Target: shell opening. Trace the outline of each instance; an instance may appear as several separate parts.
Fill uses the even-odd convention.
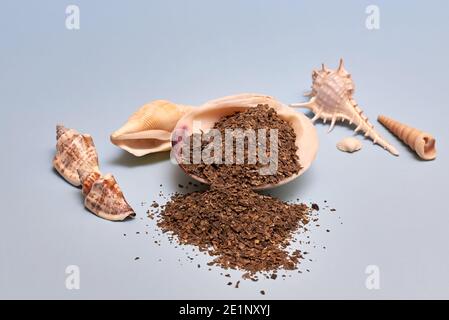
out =
[[[425,136],[424,138],[423,136],[424,146],[424,154],[426,157],[427,158],[431,159],[435,157],[436,156],[435,139],[432,137]]]
[[[136,213],[134,212],[130,213],[126,218],[127,219],[131,219],[136,217]]]

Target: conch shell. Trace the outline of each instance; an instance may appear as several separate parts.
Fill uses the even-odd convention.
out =
[[[343,139],[337,143],[337,147],[340,151],[352,153],[357,151],[361,149],[362,148],[362,144],[361,141],[354,137],[348,137]]]
[[[98,162],[98,158],[92,137],[87,134],[81,134],[73,129],[68,129],[61,125],[58,125],[56,130],[57,134],[56,154],[53,161],[54,168],[70,183],[75,186],[80,186],[81,184],[77,169],[81,169],[98,172],[99,168]]]
[[[228,96],[207,102],[203,105],[184,115],[177,123],[172,135],[172,156],[184,171],[182,164],[181,148],[176,148],[177,144],[182,145],[183,137],[189,136],[194,133],[207,132],[222,117],[262,104],[266,104],[275,109],[280,118],[289,123],[295,131],[296,137],[297,152],[302,169],[297,174],[290,176],[274,185],[269,184],[256,187],[255,190],[260,190],[267,189],[282,185],[287,183],[298,177],[306,171],[311,165],[316,156],[319,144],[316,130],[311,121],[302,113],[297,112],[278,101],[274,97],[258,94],[248,93],[238,95]],[[195,175],[190,175],[196,180],[207,184],[207,181]]]
[[[157,100],[144,105],[135,112],[122,127],[111,135],[111,142],[121,148],[137,156],[142,156],[147,154],[170,150],[171,146],[170,139],[171,133],[179,119],[194,107],[177,104],[164,100]]]
[[[432,160],[436,158],[435,138],[430,134],[414,128],[382,115],[378,116],[378,121],[413,150],[417,153],[420,158],[424,160]]]
[[[312,91],[305,95],[312,98],[306,103],[291,104],[290,107],[303,107],[309,109],[315,114],[312,120],[322,119],[325,124],[327,120],[330,120],[330,125],[329,132],[333,129],[336,122],[348,120],[349,124],[355,123],[356,127],[355,132],[360,131],[364,132],[366,137],[372,139],[374,143],[379,145],[394,155],[400,155],[394,147],[378,134],[361,109],[353,98],[354,91],[355,87],[350,75],[345,69],[343,65],[343,60],[341,59],[338,69],[334,70],[326,68],[323,64],[321,69],[313,71],[312,76],[313,82],[312,87]]]
[[[85,197],[85,206],[93,213],[105,219],[116,221],[123,220],[128,217],[134,217],[135,213],[126,201],[117,183],[112,175],[102,176],[99,170],[98,159],[97,153],[91,136],[87,134],[81,134],[73,129],[68,129],[58,124],[57,129],[57,152],[53,162],[55,169],[69,182],[75,186],[82,186],[82,192]]]
[[[97,172],[90,172],[83,170],[79,170],[79,175],[82,182],[82,191],[85,198],[84,204],[86,208],[96,215],[102,218],[113,221],[121,221],[127,218],[131,218],[135,217],[135,213],[125,199],[121,190],[114,177],[110,174],[102,176]]]

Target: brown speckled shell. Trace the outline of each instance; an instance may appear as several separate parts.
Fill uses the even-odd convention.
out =
[[[101,178],[101,174],[99,172],[91,171],[90,172],[83,169],[78,170],[78,171],[82,185],[82,195],[86,197],[90,192],[94,183],[99,179]]]
[[[135,217],[135,213],[125,199],[121,190],[114,177],[110,173],[104,176],[99,178],[92,183],[92,179],[94,179],[95,175],[88,174],[85,187],[87,194],[85,200],[85,207],[98,216],[105,219],[113,221],[121,221],[129,217]]]
[[[81,134],[75,130],[66,128],[62,126],[58,125],[56,131],[57,136],[56,153],[53,162],[54,168],[70,183],[75,186],[80,186],[81,184],[78,172],[79,169],[83,169],[89,171],[98,171],[98,157],[92,137],[87,134]]]

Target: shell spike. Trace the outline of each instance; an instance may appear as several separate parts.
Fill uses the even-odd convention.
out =
[[[312,109],[315,105],[315,103],[316,97],[312,97],[308,102],[300,103],[291,104],[288,106],[295,108],[305,108]]]
[[[312,97],[313,95],[313,91],[308,91],[304,93],[303,96],[308,97]]]
[[[312,124],[313,123],[320,118],[321,112],[322,111],[318,111],[311,120]]]
[[[69,130],[62,125],[63,124],[58,124],[56,127],[56,139],[58,140],[62,135],[68,131]]]
[[[329,133],[333,130],[337,119],[335,118],[337,117],[333,117],[331,121],[331,122],[330,126],[327,132],[328,133]]]
[[[340,72],[344,70],[344,63],[343,58],[340,58],[339,63],[338,70],[336,71]]]

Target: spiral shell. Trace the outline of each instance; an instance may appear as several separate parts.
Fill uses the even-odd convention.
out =
[[[73,129],[68,129],[61,125],[58,125],[56,129],[57,136],[56,153],[53,161],[53,165],[60,175],[66,179],[70,183],[75,186],[80,186],[81,182],[79,177],[78,170],[81,169],[99,172],[98,157],[92,137],[87,134],[81,134]]]
[[[417,153],[420,158],[424,160],[432,160],[436,158],[436,146],[435,148],[436,141],[434,137],[428,133],[401,123],[397,121],[382,115],[378,116],[378,121],[413,150]]]
[[[315,114],[313,120],[322,119],[324,123],[330,121],[329,133],[333,128],[337,121],[347,121],[351,124],[356,124],[355,132],[361,131],[375,143],[387,150],[394,155],[399,155],[395,147],[378,134],[374,127],[369,121],[353,97],[355,86],[351,76],[346,70],[341,59],[338,68],[334,70],[326,68],[323,63],[321,68],[313,71],[312,76],[313,83],[311,92],[306,95],[312,98],[307,102],[303,103],[291,104],[291,107],[307,108]]]
[[[102,218],[113,221],[121,221],[127,218],[131,218],[135,217],[135,213],[131,207],[127,202],[119,186],[114,177],[110,173],[103,176],[96,172],[89,172],[82,170],[78,170],[82,181],[82,191],[85,198],[84,204],[87,209],[96,215]]]
[[[131,153],[136,156],[142,156],[147,154],[170,150],[171,146],[170,137],[173,129],[179,119],[194,107],[177,104],[164,100],[157,100],[144,105],[135,112],[122,127],[111,135],[111,142],[121,148]]]

